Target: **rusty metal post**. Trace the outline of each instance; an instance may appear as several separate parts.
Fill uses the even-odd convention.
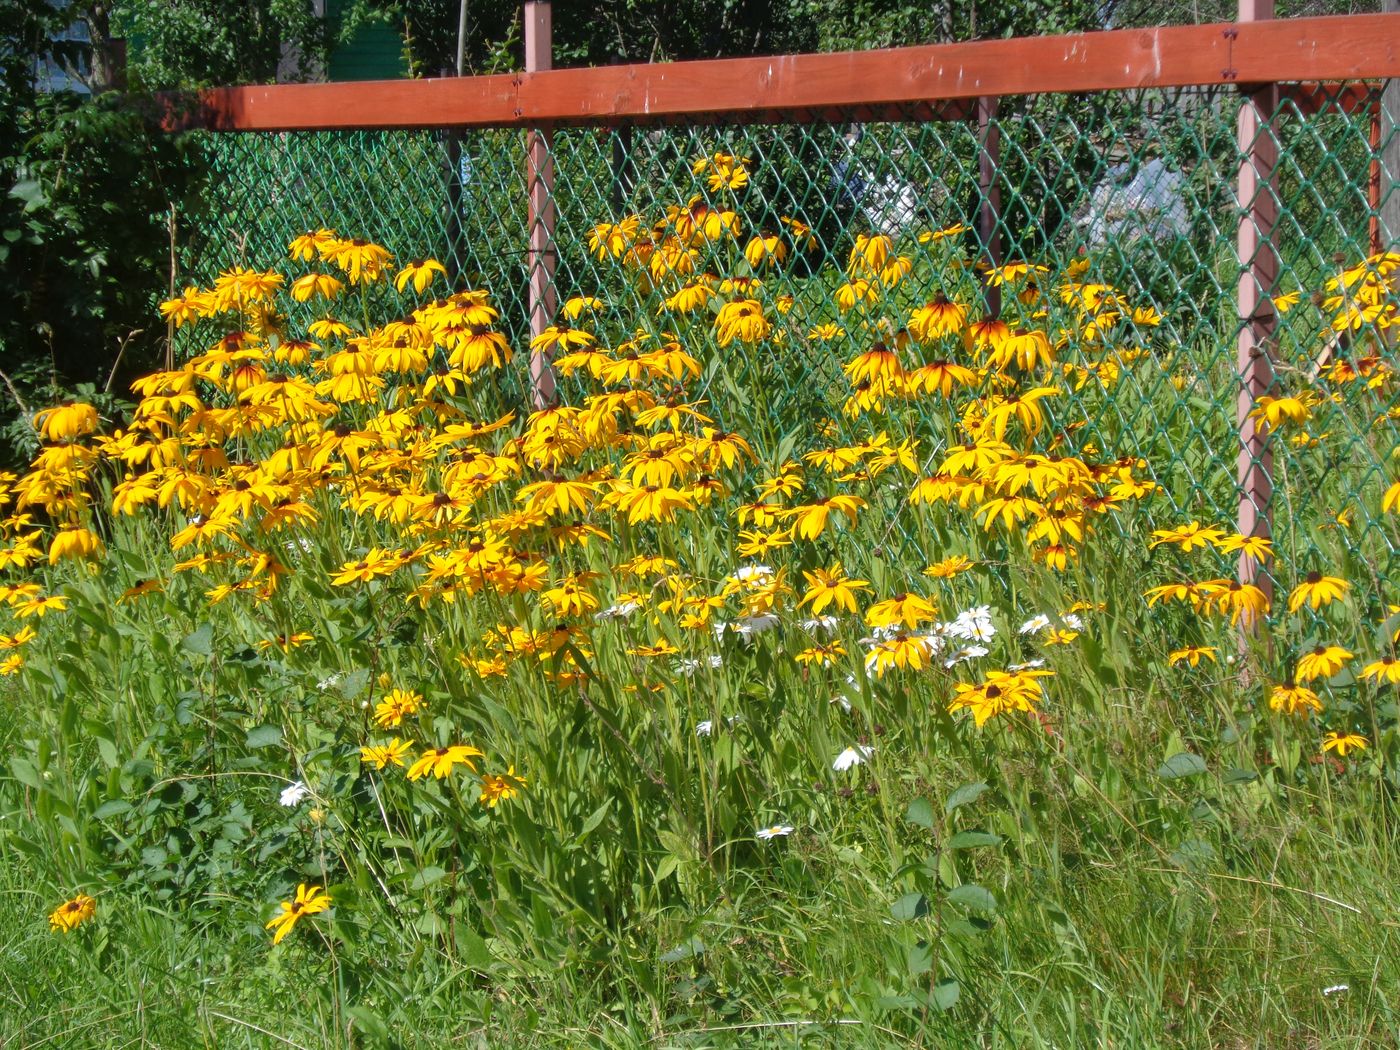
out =
[[[1272,299],[1280,267],[1274,241],[1278,212],[1276,177],[1279,144],[1272,120],[1276,111],[1277,86],[1253,85],[1244,92],[1238,118],[1238,147],[1241,159],[1237,187],[1239,214],[1237,244],[1240,273],[1237,296],[1239,327],[1237,353],[1238,378],[1237,419],[1240,441],[1237,474],[1239,499],[1237,530],[1246,537],[1272,537],[1273,463],[1269,435],[1250,415],[1258,397],[1270,391],[1275,381],[1271,348],[1277,321]],[[1273,601],[1273,580],[1258,562],[1242,554],[1238,566],[1238,581],[1259,587]],[[1240,23],[1273,18],[1273,0],[1239,0],[1238,15]],[[1242,620],[1245,632],[1252,632],[1258,624]]]
[[[552,149],[552,132],[547,128],[536,128],[527,132],[527,186],[528,266],[529,284],[528,303],[531,338],[540,335],[554,320],[557,304],[555,281],[557,254],[555,239],[557,212],[554,201],[554,167]],[[524,8],[525,69],[527,73],[549,70],[552,65],[552,14],[550,0],[526,0]],[[530,385],[533,404],[538,411],[555,403],[555,377],[548,354],[532,354],[530,358]]]
[[[1000,225],[1000,191],[998,183],[1000,155],[1000,137],[996,117],[998,98],[985,96],[977,98],[979,199],[978,234],[985,264],[994,267],[1002,264],[1002,252]],[[1001,288],[984,281],[984,295],[987,318],[999,317],[1001,307]]]

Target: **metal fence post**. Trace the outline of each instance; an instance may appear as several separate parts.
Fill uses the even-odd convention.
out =
[[[1257,398],[1271,390],[1274,380],[1271,344],[1277,323],[1272,298],[1280,266],[1273,241],[1278,212],[1276,177],[1278,143],[1273,122],[1277,98],[1276,84],[1251,86],[1244,95],[1238,118],[1238,146],[1241,157],[1237,188],[1240,211],[1237,244],[1240,273],[1237,295],[1239,325],[1237,366],[1239,382],[1237,421],[1240,438],[1237,473],[1239,498],[1237,530],[1246,537],[1271,537],[1272,531],[1273,458],[1268,432],[1250,417]],[[1238,581],[1259,587],[1273,601],[1273,580],[1259,562],[1242,553],[1238,565]],[[1240,23],[1273,18],[1273,0],[1239,0],[1238,15]],[[1258,625],[1247,618],[1241,621],[1245,631],[1252,632]]]
[[[557,213],[554,201],[554,168],[552,150],[552,132],[546,128],[536,128],[527,132],[527,205],[529,289],[528,302],[531,338],[541,334],[554,320],[557,302],[555,279],[557,256],[555,240]],[[526,0],[524,8],[525,69],[527,73],[549,70],[552,65],[552,14],[550,0]],[[530,354],[530,384],[532,401],[536,410],[551,406],[555,400],[555,377],[548,354]]]
[[[979,203],[978,234],[984,260],[990,266],[999,266],[1003,260],[1000,227],[1000,192],[998,184],[1000,153],[1000,137],[996,117],[999,98],[984,96],[977,98]],[[999,316],[1001,307],[1001,287],[984,280],[984,294],[987,317],[994,318]]]

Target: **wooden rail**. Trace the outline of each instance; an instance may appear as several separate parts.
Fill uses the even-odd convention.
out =
[[[1259,83],[1365,81],[1400,77],[1400,14],[1369,14],[1140,29],[840,53],[632,65],[475,77],[220,88],[168,102],[167,127],[247,131],[597,125],[636,122],[684,122],[707,117],[756,121],[855,119],[968,119],[975,116],[977,97]]]

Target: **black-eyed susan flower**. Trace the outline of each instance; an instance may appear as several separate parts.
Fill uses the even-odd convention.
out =
[[[440,262],[431,258],[412,260],[400,270],[395,278],[395,289],[402,293],[411,281],[416,293],[422,294],[433,280],[436,273],[446,276],[446,269]]]
[[[850,525],[855,525],[859,508],[866,505],[862,498],[848,494],[839,494],[795,507],[787,512],[792,519],[794,534],[806,540],[814,540],[825,530],[833,512],[845,515]]]
[[[321,228],[314,231],[309,231],[298,236],[288,246],[289,257],[295,261],[313,261],[318,257],[325,258],[330,245],[339,240],[335,231],[327,228]]]
[[[819,615],[829,606],[853,613],[857,612],[856,592],[869,589],[868,581],[846,577],[841,565],[838,561],[829,569],[819,568],[812,572],[802,572],[808,583],[808,589],[800,601],[799,606],[810,604],[813,617]]]
[[[361,747],[361,763],[374,765],[376,769],[382,770],[389,765],[404,766],[405,758],[413,744],[413,740],[404,741],[397,737],[393,737],[388,744],[378,745],[366,745]]]
[[[48,558],[50,564],[57,564],[60,560],[71,559],[95,559],[100,557],[104,548],[102,541],[96,534],[87,528],[75,527],[66,527],[56,533],[50,543]]]
[[[572,349],[586,347],[596,342],[596,337],[588,331],[566,325],[550,325],[530,341],[530,350],[535,353],[567,352]]]
[[[62,595],[36,596],[36,597],[12,603],[12,613],[18,619],[26,619],[32,617],[43,618],[51,612],[62,612],[67,610],[69,600]]]
[[[118,602],[129,602],[146,595],[163,591],[164,583],[156,578],[149,580],[138,580],[130,587],[126,588],[118,598]]]
[[[314,640],[314,635],[307,631],[300,631],[277,635],[271,638],[258,640],[257,646],[260,651],[269,651],[275,648],[286,654],[292,650]]]
[[[72,440],[95,431],[99,423],[98,413],[92,405],[80,402],[66,401],[58,405],[38,412],[34,417],[33,423],[44,440],[55,442]]]
[[[1289,595],[1288,604],[1288,612],[1295,612],[1305,604],[1316,610],[1342,597],[1349,588],[1348,582],[1342,578],[1327,576],[1315,570],[1308,573]]]
[[[94,918],[96,909],[96,900],[88,895],[79,892],[75,897],[59,905],[49,916],[49,921],[52,932],[68,933],[84,923]]]
[[[952,555],[933,564],[922,570],[925,576],[935,579],[951,579],[973,568],[975,564],[972,560],[960,555]]]
[[[637,239],[641,225],[640,217],[634,215],[625,218],[616,223],[604,223],[596,225],[589,233],[587,240],[589,250],[599,261],[622,256],[633,244]]]
[[[911,393],[938,394],[946,398],[950,398],[955,390],[971,387],[976,381],[976,374],[970,368],[945,360],[940,360],[926,363],[905,374],[903,378],[904,389]]]
[[[1257,564],[1262,564],[1273,556],[1272,542],[1269,538],[1261,536],[1245,536],[1238,534],[1229,534],[1220,539],[1211,541],[1223,552],[1229,553],[1238,552],[1243,556],[1247,557]]]
[[[1217,662],[1218,647],[1210,646],[1188,646],[1169,652],[1168,657],[1168,663],[1172,666],[1178,666],[1184,663],[1193,668],[1197,667],[1203,658],[1212,663]]]
[[[834,641],[827,644],[805,648],[794,655],[795,662],[805,666],[815,665],[819,667],[831,666],[835,664],[843,657],[847,655],[847,651],[839,641]]]
[[[405,717],[415,714],[423,708],[423,698],[420,693],[396,688],[389,691],[376,706],[374,713],[374,722],[382,728],[397,727]]]
[[[901,624],[912,629],[937,617],[937,607],[932,601],[912,592],[905,592],[873,604],[866,612],[866,622],[870,627],[881,628]]]
[[[715,326],[718,341],[721,346],[726,346],[736,341],[753,344],[764,339],[772,332],[772,325],[765,315],[763,307],[759,300],[743,299],[728,303],[721,307],[716,317]]]
[[[1379,685],[1384,684],[1400,684],[1400,660],[1390,657],[1386,657],[1368,664],[1361,670],[1359,677]]]
[[[400,552],[375,547],[370,549],[361,559],[345,562],[339,571],[332,576],[331,583],[335,586],[342,586],[355,582],[368,582],[380,576],[389,575],[402,566],[403,560]]]
[[[787,254],[787,245],[779,235],[771,232],[765,232],[752,238],[745,247],[744,256],[751,266],[756,270],[761,266],[776,266],[784,262]]]
[[[891,669],[905,669],[917,671],[926,666],[936,650],[928,636],[899,631],[891,637],[878,641],[866,651],[865,666],[879,678]]]
[[[1369,745],[1369,739],[1363,735],[1355,733],[1339,733],[1335,731],[1330,731],[1323,737],[1320,749],[1323,754],[1330,752],[1344,758],[1351,750],[1364,751]]]
[[[331,905],[331,899],[318,884],[310,887],[303,883],[298,886],[293,899],[280,904],[280,913],[266,923],[264,928],[275,929],[273,944],[278,944],[295,926],[302,917],[326,911]]]
[[[528,785],[525,777],[517,774],[512,763],[504,774],[483,774],[481,781],[481,788],[478,800],[489,808],[495,808],[499,803],[519,796]]]
[[[1269,697],[1269,706],[1274,711],[1290,715],[1300,715],[1305,717],[1314,712],[1321,712],[1324,706],[1317,694],[1305,686],[1290,681],[1274,686],[1271,690]]]
[[[297,279],[290,287],[292,298],[298,302],[306,302],[313,298],[334,299],[345,287],[344,282],[330,274],[312,273]]]
[[[456,765],[464,765],[475,774],[477,767],[474,760],[485,756],[483,752],[471,745],[452,745],[445,747],[426,749],[407,771],[407,779],[414,782],[430,774],[439,780],[449,776]]]
[[[1296,681],[1305,683],[1320,679],[1331,678],[1340,671],[1343,666],[1353,658],[1354,654],[1339,646],[1333,645],[1324,646],[1320,645],[1302,656],[1299,660],[1294,677]]]
[[[393,257],[385,248],[361,238],[332,241],[322,249],[326,257],[335,265],[345,271],[351,284],[369,284],[381,279]]]
[[[1149,547],[1155,548],[1164,544],[1172,544],[1177,546],[1184,552],[1189,552],[1194,549],[1220,545],[1225,538],[1225,534],[1218,528],[1201,526],[1199,522],[1193,520],[1185,525],[1167,529],[1154,529],[1152,533],[1153,540]]]
[[[990,671],[982,682],[974,683],[957,682],[954,686],[954,696],[948,703],[949,714],[965,709],[971,711],[976,727],[981,728],[991,718],[1014,712],[1034,713],[1045,697],[1039,678],[1048,672],[1027,671],[1013,672]]]
[[[1252,584],[1244,584],[1237,580],[1214,580],[1198,585],[1203,603],[1211,603],[1220,613],[1229,613],[1231,624],[1251,623],[1268,614],[1270,607],[1269,597],[1262,589]]]
[[[961,335],[967,325],[967,308],[959,303],[952,301],[940,294],[934,299],[915,309],[909,317],[908,328],[911,334],[921,342],[931,342],[944,335]]]
[[[37,637],[37,633],[33,627],[26,625],[13,635],[0,635],[0,652],[14,650],[22,647]]]

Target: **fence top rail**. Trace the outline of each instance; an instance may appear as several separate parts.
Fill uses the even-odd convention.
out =
[[[968,114],[967,100],[983,96],[1092,92],[1122,89],[1233,85],[1276,82],[1373,80],[1400,77],[1400,14],[1388,13],[1122,30],[853,52],[630,65],[473,77],[216,88],[195,96],[167,97],[166,127],[244,131],[349,130],[678,123],[709,116],[753,122],[812,119],[812,114],[922,107],[925,118],[964,119]]]

